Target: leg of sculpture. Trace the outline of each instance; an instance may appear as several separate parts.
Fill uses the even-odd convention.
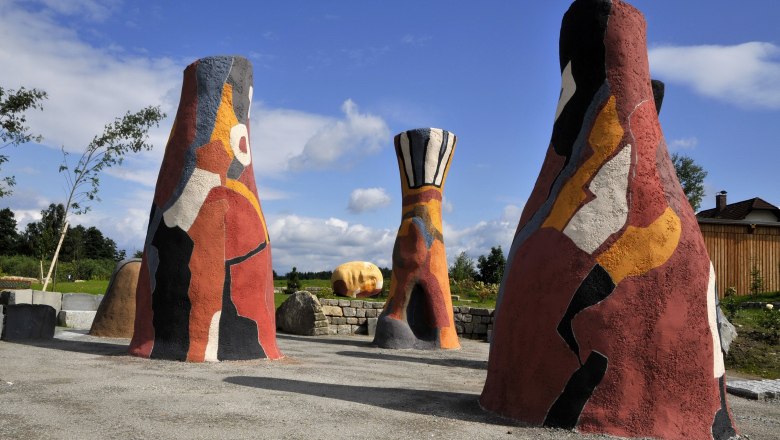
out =
[[[276,359],[282,356],[276,345],[274,301],[270,243],[255,184],[248,130],[252,92],[252,67],[248,60],[240,57],[221,56],[202,59],[188,66],[185,72],[180,104],[158,178],[137,288],[135,329],[129,352],[137,356],[198,362],[207,361],[253,359],[265,357]]]
[[[456,142],[456,136],[446,130],[429,128],[406,131],[395,136],[395,147],[401,175],[403,200],[402,219],[393,251],[393,267],[390,296],[378,321],[374,343],[383,348],[454,349],[460,347],[454,323],[447,264],[442,232],[441,206],[443,188]]]
[[[534,189],[522,215],[510,252],[499,295],[486,383],[480,401],[483,408],[527,423],[629,437],[727,439],[736,433],[724,394],[724,366],[716,322],[714,273],[693,212],[677,180],[656,115],[660,103],[661,83],[651,87],[643,16],[623,0],[576,0],[564,17],[561,32],[562,89],[549,149]]]

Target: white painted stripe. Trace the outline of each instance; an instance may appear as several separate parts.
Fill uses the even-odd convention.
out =
[[[247,166],[251,163],[251,153],[248,130],[246,125],[242,124],[238,124],[232,127],[231,127],[229,140],[231,149],[236,157],[242,165]],[[242,138],[245,138],[246,144],[246,152],[241,151],[240,146],[240,142]]]
[[[713,343],[713,370],[714,378],[719,378],[725,374],[725,367],[718,326],[717,321],[716,298],[716,276],[713,264],[710,261],[710,272],[707,293],[707,314],[710,331]]]
[[[196,219],[202,205],[207,197],[210,190],[221,185],[220,175],[197,168],[195,168],[180,196],[176,201],[163,215],[164,223],[170,228],[178,225],[183,231],[188,231]]]
[[[209,328],[208,339],[205,351],[205,361],[214,362],[218,362],[217,353],[218,355],[219,329],[219,324],[221,316],[221,311],[217,311],[212,317]]]
[[[448,137],[448,141],[446,146],[441,147],[445,149],[444,156],[441,163],[439,167],[439,171],[434,182],[434,185],[441,186],[446,170],[448,163],[450,159],[452,150],[455,140],[455,136],[451,131]]]
[[[571,99],[575,93],[577,88],[572,72],[572,65],[570,60],[569,62],[562,72],[562,79],[561,92],[558,105],[556,112],[555,119],[557,121],[566,105]]]
[[[400,143],[403,160],[404,161],[405,173],[407,177],[408,185],[410,188],[414,186],[413,167],[411,161],[410,148],[409,144],[409,140],[407,132],[402,132],[400,138]]]
[[[443,129],[431,128],[429,141],[426,147],[424,169],[424,177],[423,182],[426,184],[433,184],[436,178],[437,168],[439,165],[439,156],[441,151],[443,140]]]
[[[601,168],[589,186],[590,191],[595,195],[594,199],[580,209],[573,217],[563,231],[580,249],[591,254],[613,234],[621,229],[626,222],[629,210],[627,193],[632,152],[632,147],[629,143],[621,151]]]

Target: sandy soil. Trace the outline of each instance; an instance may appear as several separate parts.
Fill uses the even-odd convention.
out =
[[[399,351],[373,348],[368,337],[308,337],[279,335],[279,343],[287,358],[281,361],[259,361],[195,364],[140,359],[126,355],[128,340],[96,338],[59,328],[56,340],[24,344],[0,342],[0,439],[248,439],[367,439],[401,438],[406,439],[549,439],[610,438],[603,436],[584,436],[572,432],[528,427],[484,413],[476,403],[485,378],[488,344],[463,340],[463,350],[444,352]],[[741,432],[749,439],[780,439],[780,403],[755,402],[731,396],[730,402]]]

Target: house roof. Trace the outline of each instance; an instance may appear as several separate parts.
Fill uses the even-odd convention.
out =
[[[775,214],[780,222],[780,208],[760,198],[756,197],[751,199],[746,200],[726,205],[720,212],[715,208],[702,211],[695,215],[699,218],[723,219],[728,220],[744,220],[753,210],[770,210]]]

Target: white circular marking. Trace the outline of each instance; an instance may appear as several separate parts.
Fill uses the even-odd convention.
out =
[[[249,141],[249,136],[247,126],[243,124],[237,124],[230,129],[230,146],[235,156],[243,166],[248,166],[251,162],[251,151]],[[246,152],[241,151],[240,144],[242,138],[245,138]]]

